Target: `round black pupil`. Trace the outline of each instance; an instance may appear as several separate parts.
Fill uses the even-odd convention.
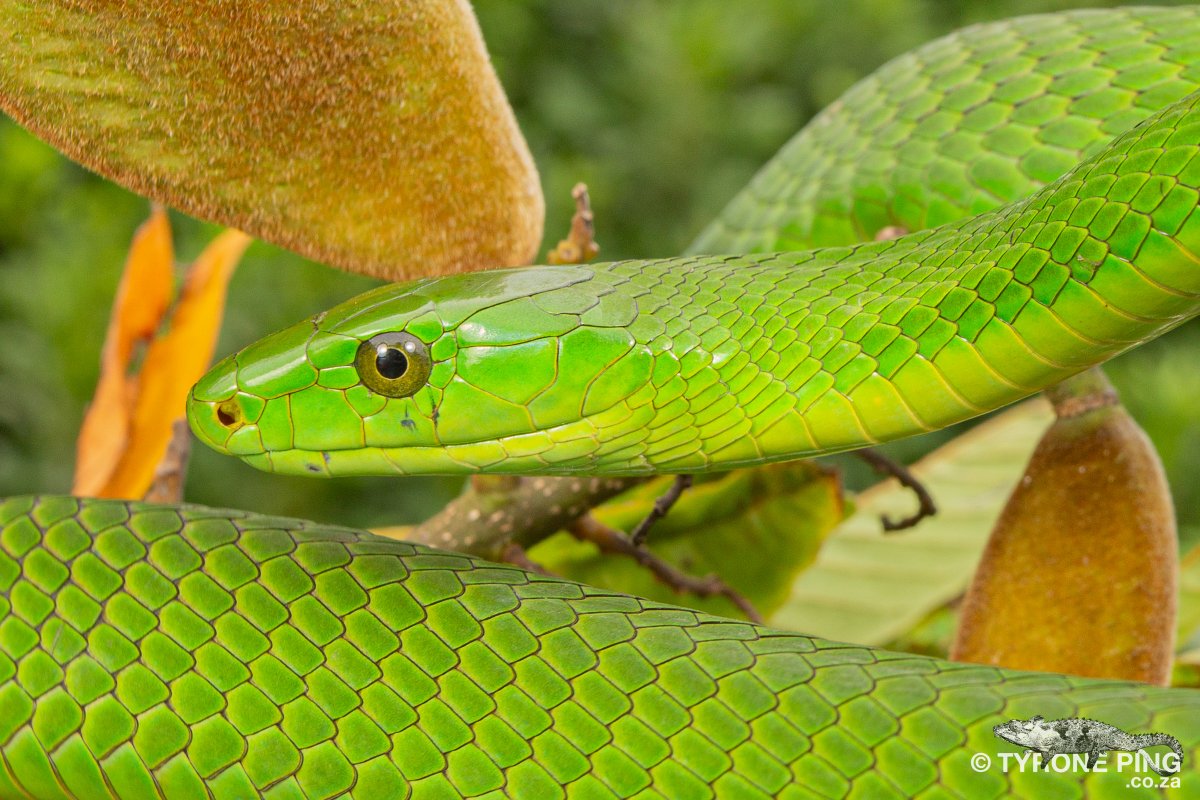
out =
[[[406,372],[408,365],[408,360],[403,351],[395,347],[381,346],[377,351],[376,366],[380,375],[387,379],[395,379],[401,377]]]

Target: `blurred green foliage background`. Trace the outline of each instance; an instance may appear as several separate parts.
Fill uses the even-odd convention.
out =
[[[773,153],[811,116],[884,61],[965,24],[1023,14],[1121,2],[1044,0],[753,0],[735,3],[725,0],[513,0],[478,4],[477,13],[496,65],[540,169],[548,205],[547,246],[565,234],[571,210],[570,187],[579,180],[590,185],[603,258],[677,254]],[[97,377],[100,348],[113,293],[131,234],[147,213],[147,202],[77,167],[0,116],[0,496],[35,491],[65,491],[70,487],[76,431]],[[356,525],[417,521],[440,507],[462,486],[460,480],[347,479],[320,481],[271,476],[205,451],[194,453],[187,491],[189,500]],[[1127,402],[1156,442],[1168,466],[1187,542],[1200,533],[1200,423],[1194,410],[1200,393],[1200,329],[1193,325],[1119,360],[1111,370]],[[233,284],[218,356],[370,287],[371,281],[322,267],[260,243],[250,250]],[[174,214],[180,258],[192,259],[217,228]],[[936,439],[921,437],[894,448],[907,457],[929,448]],[[869,480],[860,468],[850,465],[852,483]]]

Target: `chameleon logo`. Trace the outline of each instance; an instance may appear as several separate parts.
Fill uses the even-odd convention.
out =
[[[1027,720],[1014,720],[994,726],[993,731],[996,736],[1008,742],[1040,754],[1043,762],[1048,765],[1053,756],[1063,754],[1087,754],[1087,768],[1091,769],[1103,753],[1110,751],[1138,752],[1145,748],[1162,745],[1170,748],[1176,757],[1173,770],[1161,765],[1151,758],[1146,759],[1150,768],[1163,777],[1175,774],[1182,763],[1183,751],[1176,738],[1163,733],[1129,734],[1110,724],[1082,718],[1072,718],[1046,721],[1040,715]]]

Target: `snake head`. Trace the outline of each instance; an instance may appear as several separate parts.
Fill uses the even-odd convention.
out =
[[[467,274],[380,288],[254,344],[218,363],[193,389],[188,404],[188,421],[202,442],[265,470],[295,475],[450,474],[484,471],[543,473],[574,470],[592,463],[607,442],[638,426],[629,407],[629,397],[649,387],[653,359],[629,330],[637,310],[603,303],[611,288],[594,270],[580,267],[541,267]]]

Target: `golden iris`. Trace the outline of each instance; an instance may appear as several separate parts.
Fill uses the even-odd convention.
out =
[[[362,383],[374,392],[390,397],[399,398],[411,396],[427,383],[432,365],[428,349],[425,343],[410,334],[402,332],[381,333],[360,344],[355,357],[355,368]]]

